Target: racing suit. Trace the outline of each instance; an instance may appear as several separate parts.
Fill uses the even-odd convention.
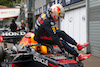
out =
[[[71,44],[76,46],[77,45],[76,41],[63,31],[58,28],[56,26],[52,28],[53,32],[55,32],[59,38],[61,38],[67,42]]]
[[[78,53],[70,46],[65,42],[67,41],[71,43],[76,45],[75,41],[69,36],[66,35],[63,31],[58,30],[57,33],[53,32],[52,27],[53,25],[54,27],[54,23],[53,20],[49,17],[48,16],[48,15],[44,13],[45,14],[41,14],[38,18],[35,24],[35,33],[34,31],[35,35],[35,40],[40,43],[54,44],[57,44],[60,48],[62,51],[63,51],[61,48],[64,47],[66,51],[75,56],[78,56]],[[65,40],[60,40],[60,38],[61,37]],[[66,38],[69,38],[67,39],[63,38],[66,36],[68,36]],[[65,36],[63,36],[64,34]]]

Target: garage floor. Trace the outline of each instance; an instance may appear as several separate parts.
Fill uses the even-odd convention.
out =
[[[100,67],[100,57],[91,56],[89,59],[82,61],[84,63],[84,67]]]

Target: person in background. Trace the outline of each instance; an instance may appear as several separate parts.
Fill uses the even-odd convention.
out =
[[[12,23],[10,25],[11,32],[17,32],[17,24],[16,24],[14,19],[12,19]],[[17,42],[15,38],[13,38],[13,43],[14,45],[18,43]]]
[[[23,20],[22,19],[21,25],[21,29],[24,30],[25,30],[25,24]]]
[[[10,24],[10,28],[12,32],[16,32],[17,30],[17,24],[16,24],[14,19],[12,19],[12,23]]]
[[[55,26],[56,21],[59,21],[59,18],[64,18],[65,11],[63,7],[59,4],[54,4],[56,5],[51,6],[49,10],[48,9],[47,13],[42,13],[38,18],[35,24],[35,32],[34,30],[35,36],[35,40],[40,43],[55,44],[57,44],[60,48],[62,51],[63,52],[65,51],[61,48],[63,47],[66,51],[75,56],[78,57],[79,60],[84,60],[90,57],[91,54],[87,54],[87,55],[80,54],[70,46],[67,44],[69,43],[73,45],[77,46],[78,51],[79,50],[81,50],[85,47],[88,46],[88,42],[87,44],[79,44],[72,38],[63,31],[62,31],[58,29],[54,31],[52,28],[54,26]],[[61,37],[63,40],[60,40]]]

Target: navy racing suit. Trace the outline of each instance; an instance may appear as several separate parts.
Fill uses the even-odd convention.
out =
[[[55,23],[51,21],[53,21],[50,17],[49,18],[47,14],[44,13],[40,15],[37,20],[35,24],[35,33],[34,31],[35,35],[35,40],[40,43],[54,44],[57,44],[60,48],[62,51],[64,50],[61,49],[63,45],[63,47],[64,47],[66,51],[75,56],[78,56],[78,54],[72,47],[67,44],[65,40],[66,40],[68,39],[62,40],[60,40],[60,38],[59,34],[60,34],[58,31],[57,35],[54,31],[53,33],[52,27],[54,24]],[[68,38],[72,40],[70,40],[68,41],[74,42],[71,38]],[[64,34],[62,33],[61,33],[62,35]],[[66,35],[65,34],[65,36],[66,36]],[[75,42],[75,44],[76,44],[76,43]]]

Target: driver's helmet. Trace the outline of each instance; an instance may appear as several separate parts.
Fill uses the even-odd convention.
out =
[[[24,20],[21,20],[22,25],[24,22]]]
[[[58,21],[60,16],[60,18],[64,18],[65,11],[62,5],[60,4],[56,4],[52,6],[51,6],[49,10],[52,18],[53,18],[54,21]]]

